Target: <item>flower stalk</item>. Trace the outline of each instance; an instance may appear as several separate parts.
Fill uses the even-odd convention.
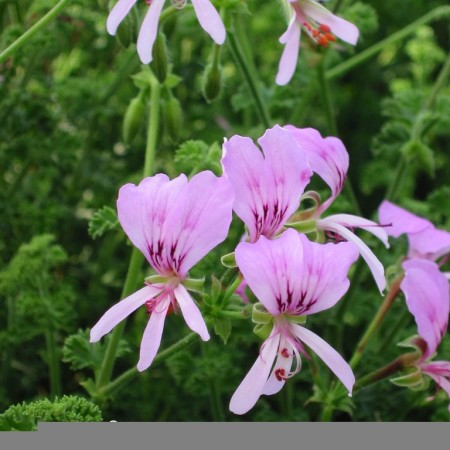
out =
[[[403,279],[403,274],[394,280],[390,288],[379,309],[357,346],[353,356],[349,363],[352,369],[356,369],[370,340],[378,329],[381,323],[391,307],[400,290],[400,285]]]
[[[55,18],[66,6],[71,0],[60,0],[52,9],[30,28],[0,54],[0,64],[4,61],[14,53],[26,43],[33,35],[39,31]]]

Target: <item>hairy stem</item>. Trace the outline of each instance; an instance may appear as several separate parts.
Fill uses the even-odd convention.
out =
[[[421,26],[427,23],[450,15],[450,6],[441,6],[432,10],[417,20],[363,51],[344,62],[327,71],[326,78],[329,80],[343,75],[355,67],[363,63],[383,50],[386,46],[403,39],[417,30]]]
[[[244,77],[254,101],[256,110],[264,126],[268,129],[271,125],[271,121],[269,113],[260,91],[259,85],[260,83],[256,73],[248,62],[242,49],[239,41],[236,37],[233,29],[227,36],[230,45],[230,49],[233,57],[236,63],[239,67]]]
[[[378,329],[381,323],[392,305],[400,290],[400,285],[403,279],[403,274],[394,280],[388,293],[382,303],[378,311],[358,344],[349,364],[352,369],[356,369],[370,340]]]
[[[44,27],[56,17],[62,10],[71,0],[60,0],[51,10],[22,35],[1,53],[0,54],[0,64],[4,61],[15,52],[25,44],[33,35]]]

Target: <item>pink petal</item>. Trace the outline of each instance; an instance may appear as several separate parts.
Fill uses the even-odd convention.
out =
[[[359,255],[355,246],[349,242],[321,244],[311,242],[303,235],[299,235],[303,243],[303,270],[297,275],[302,279],[301,290],[297,295],[301,296],[303,305],[305,309],[298,313],[307,315],[316,313],[330,308],[336,304],[348,290],[350,283],[348,278],[348,272],[351,266],[357,259]]]
[[[243,414],[247,412],[254,406],[261,395],[268,378],[277,353],[280,339],[280,335],[273,330],[270,337],[264,343],[261,349],[260,354],[256,361],[239,386],[233,395],[230,402],[230,411],[236,414]]]
[[[415,215],[404,209],[386,200],[385,199],[380,206],[378,211],[379,223],[386,226],[386,230],[389,235],[396,238],[403,234],[408,234],[420,232],[429,227],[433,227],[432,223],[425,219]]]
[[[133,244],[145,255],[150,264],[154,265],[149,253],[149,249],[152,245],[156,247],[158,242],[163,240],[163,235],[165,231],[165,225],[168,212],[173,209],[177,197],[187,182],[186,177],[182,175],[169,182],[167,175],[159,174],[145,179],[137,186],[130,184],[125,185],[120,189],[117,202],[118,218],[121,225]]]
[[[140,59],[143,64],[147,64],[151,62],[152,58],[152,49],[157,35],[159,18],[165,2],[165,0],[152,0],[139,32],[137,44],[137,49]]]
[[[355,378],[351,368],[336,350],[331,347],[328,343],[311,331],[301,326],[291,323],[290,328],[292,332],[296,336],[316,353],[337,377],[338,377],[349,392],[350,395],[355,382]]]
[[[418,334],[428,343],[428,348],[423,358],[426,359],[434,353],[447,329],[450,304],[449,284],[447,280],[441,273],[438,266],[434,262],[418,259],[413,259],[404,262],[403,267],[405,270],[405,277],[400,286],[405,295],[408,309],[414,316],[418,329]]]
[[[428,363],[424,363],[420,365],[420,369],[428,374],[434,374],[440,376],[446,377],[450,377],[450,362],[448,361],[433,361]]]
[[[235,256],[237,264],[247,283],[258,299],[273,316],[286,311],[290,302],[288,300],[288,292],[292,293],[291,297],[296,300],[300,294],[301,286],[301,277],[303,266],[303,248],[300,236],[295,230],[288,229],[277,239],[273,241],[267,239],[262,235],[255,244],[245,243],[240,243],[235,250]]]
[[[345,182],[349,165],[349,156],[342,142],[338,138],[332,137],[323,138],[318,131],[312,128],[297,128],[291,125],[283,127],[292,133],[301,149],[306,155],[311,169],[321,177],[330,188],[332,192],[332,196],[325,202],[322,205],[319,212],[323,212],[332,203],[334,199],[341,191]]]
[[[408,256],[412,258],[419,257],[434,261],[450,252],[450,233],[446,231],[437,229],[433,226],[432,226],[417,233],[408,235],[410,246]]]
[[[450,398],[450,381],[446,378],[442,376],[436,375],[437,374],[427,372],[427,376],[428,374],[447,394]],[[450,404],[448,408],[448,409],[450,413]]]
[[[216,246],[226,239],[232,219],[232,207],[234,200],[234,189],[226,177],[216,177],[211,171],[204,171],[194,176],[178,195],[174,206],[168,214],[165,224],[165,242],[166,256],[168,260],[173,259],[181,261],[179,271],[182,276]]]
[[[384,273],[384,268],[382,264],[370,249],[360,238],[343,226],[331,220],[328,218],[318,220],[317,225],[319,229],[333,231],[354,244],[358,249],[361,255],[366,262],[370,269],[377,285],[381,293],[382,293],[386,286],[386,281]]]
[[[118,27],[123,20],[129,12],[136,2],[138,0],[119,0],[112,9],[109,14],[107,21],[107,30],[110,35],[115,35]]]
[[[386,248],[389,248],[388,235],[384,226],[382,226],[377,223],[367,219],[360,217],[348,214],[336,214],[326,217],[336,223],[338,223],[343,226],[349,228],[355,227],[360,228],[372,234],[380,240],[384,244]]]
[[[312,19],[320,24],[328,25],[330,28],[332,33],[349,44],[356,45],[359,35],[359,29],[353,24],[333,14],[321,5],[314,1],[309,0],[301,2],[301,8],[305,15],[311,17]]]
[[[187,324],[191,330],[199,334],[203,341],[208,341],[210,338],[206,325],[200,311],[195,303],[185,288],[182,284],[181,284],[176,287],[174,291],[175,297],[181,309],[184,318]]]
[[[146,286],[122,300],[109,309],[99,320],[91,330],[90,335],[90,342],[97,342],[106,334],[110,332],[114,327],[148,300],[156,296],[161,290],[161,288],[156,288],[152,286]]]
[[[279,64],[278,71],[276,78],[276,83],[279,85],[285,85],[290,81],[294,74],[297,64],[300,46],[301,28],[296,20],[296,16],[294,15],[287,30],[280,38],[280,43],[286,44],[285,45]]]
[[[152,313],[146,327],[141,341],[140,356],[137,366],[138,371],[145,371],[151,364],[158,351],[161,342],[165,319],[170,302],[169,296],[165,300],[164,299]]]
[[[223,44],[225,40],[226,34],[225,28],[221,18],[219,14],[212,4],[209,0],[192,0],[192,3],[199,22],[201,26],[211,37],[217,44]]]
[[[234,136],[228,141],[224,143],[224,156],[222,160],[225,175],[229,178],[235,189],[236,197],[234,208],[235,212],[245,223],[249,230],[251,241],[256,241],[261,234],[271,238],[278,232],[291,215],[299,206],[300,198],[311,175],[310,169],[305,157],[301,152],[291,134],[280,127],[276,126],[267,131],[259,140],[265,155],[265,160],[259,150],[250,139],[238,136]]]

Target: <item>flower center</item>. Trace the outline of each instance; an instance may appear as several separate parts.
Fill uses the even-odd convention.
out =
[[[333,35],[329,26],[324,24],[320,24],[316,26],[304,20],[302,24],[309,32],[311,36],[317,43],[319,45],[326,48],[330,42],[335,42],[337,38]]]

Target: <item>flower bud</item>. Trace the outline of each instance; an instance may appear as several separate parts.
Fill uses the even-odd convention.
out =
[[[132,99],[125,113],[123,123],[123,137],[125,144],[129,144],[133,141],[135,137],[138,132],[142,122],[145,115],[145,103],[144,98],[143,91],[141,91],[138,96]]]
[[[211,102],[218,98],[220,94],[223,80],[221,67],[220,64],[208,64],[205,70],[203,79],[202,88],[203,96],[207,102]]]
[[[164,33],[158,32],[153,49],[153,59],[150,65],[152,71],[160,83],[164,83],[168,73],[168,57],[167,52],[166,39]]]
[[[169,99],[167,100],[164,108],[164,112],[166,131],[171,140],[176,142],[179,138],[183,120],[182,115],[182,111],[180,103],[177,98],[171,95]]]

